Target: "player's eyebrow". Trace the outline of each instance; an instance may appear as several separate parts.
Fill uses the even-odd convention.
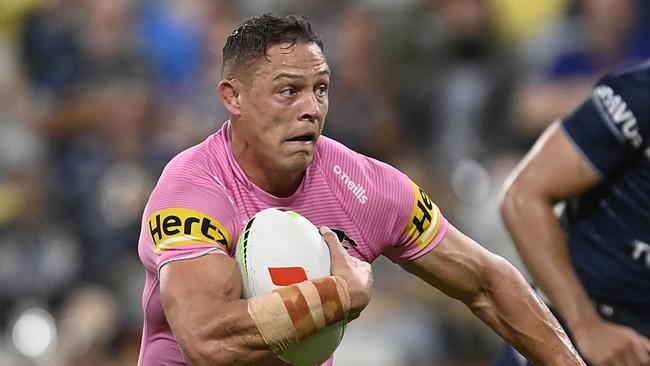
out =
[[[286,72],[282,72],[274,76],[273,80],[282,79],[280,78],[298,79],[306,77],[304,76],[306,75],[299,74],[295,74]],[[329,76],[330,75],[330,71],[330,69],[323,70],[316,73],[317,76],[325,75]]]

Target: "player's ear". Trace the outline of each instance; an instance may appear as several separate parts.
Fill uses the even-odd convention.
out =
[[[241,115],[240,106],[240,99],[239,92],[241,84],[239,80],[235,78],[229,79],[224,79],[219,82],[218,87],[218,91],[224,105],[228,112],[233,116],[237,116]]]

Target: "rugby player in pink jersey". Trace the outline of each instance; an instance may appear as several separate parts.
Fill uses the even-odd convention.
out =
[[[329,69],[321,42],[304,18],[266,15],[245,21],[229,36],[223,51],[223,78],[217,88],[231,119],[203,142],[179,154],[167,165],[144,211],[138,252],[146,270],[146,282],[143,294],[144,323],[139,365],[218,365],[279,363],[274,355],[325,326],[344,319],[353,320],[365,308],[372,295],[372,275],[369,263],[381,254],[466,305],[488,325],[537,365],[584,365],[556,321],[531,290],[519,272],[506,261],[484,249],[449,224],[429,197],[408,177],[391,166],[359,154],[321,134],[328,108]],[[233,256],[238,236],[248,219],[261,209],[278,206],[296,211],[320,227],[332,254],[331,276],[296,284],[246,300],[241,298],[242,279]],[[288,314],[274,318],[265,314]]]

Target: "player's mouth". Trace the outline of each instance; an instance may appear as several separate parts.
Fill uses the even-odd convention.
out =
[[[314,133],[306,133],[304,134],[296,135],[285,140],[285,142],[299,144],[310,144],[315,142],[316,140],[316,134]]]

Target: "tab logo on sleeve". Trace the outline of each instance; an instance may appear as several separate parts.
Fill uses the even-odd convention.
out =
[[[408,236],[418,244],[421,248],[425,248],[434,238],[440,226],[440,210],[430,199],[426,193],[416,184],[412,182],[415,193],[414,205],[411,214],[411,218],[408,223],[405,232]]]
[[[628,141],[634,149],[639,149],[643,143],[643,138],[639,131],[637,119],[627,104],[620,95],[615,93],[612,88],[606,85],[600,85],[595,89],[593,94],[595,99],[596,105],[600,113],[603,117],[610,125],[614,131]]]
[[[208,243],[217,245],[228,251],[230,247],[231,239],[225,227],[213,217],[196,210],[185,208],[168,208],[156,212],[151,215],[148,220],[148,224],[149,232],[154,244],[154,250],[157,254],[167,248],[199,243]]]

